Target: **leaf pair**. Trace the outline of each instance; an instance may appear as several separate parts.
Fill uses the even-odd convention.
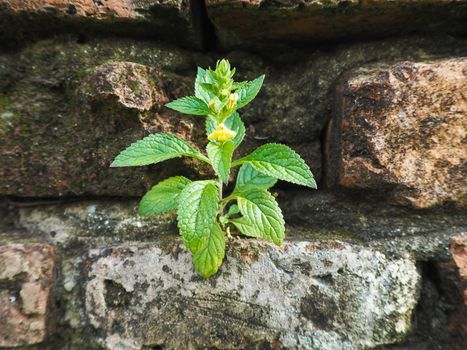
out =
[[[239,172],[234,192],[228,199],[236,199],[239,211],[243,215],[239,218],[229,219],[244,235],[252,237],[262,238],[279,245],[283,241],[285,234],[285,225],[282,213],[275,199],[267,190],[275,184],[278,179],[311,187],[317,187],[309,168],[297,153],[285,145],[275,144],[267,144],[260,147],[248,155],[234,162],[232,166],[243,164]]]
[[[178,218],[178,226],[184,242],[187,247],[193,254],[193,260],[195,268],[202,276],[207,277],[215,273],[221,264],[225,254],[225,248],[224,233],[216,221],[219,199],[218,187],[211,181],[192,181],[182,176],[168,178],[152,187],[141,200],[139,207],[139,214],[146,216],[158,215],[168,211],[177,210]]]
[[[139,207],[139,214],[146,216],[156,215],[173,210],[178,210],[179,227],[185,243],[194,255],[194,264],[197,271],[203,276],[207,277],[216,271],[222,262],[225,251],[224,235],[220,227],[216,222],[217,210],[219,200],[217,187],[210,181],[200,181],[194,182],[182,176],[177,176],[165,180],[152,187],[141,200]],[[186,156],[197,158],[209,163],[209,159],[182,139],[170,134],[153,134],[131,145],[117,156],[111,166],[115,167],[138,166],[157,163],[168,159]],[[223,168],[218,168],[219,172],[226,173],[226,179],[230,170],[230,162]],[[222,164],[211,152],[207,152],[217,164]],[[233,142],[229,141],[231,148],[233,154]]]
[[[206,116],[210,115],[216,117],[209,105],[217,100],[221,103],[219,98],[210,87],[214,82],[214,78],[209,74],[210,72],[199,67],[195,83],[195,96],[191,96],[183,97],[168,103],[166,106],[176,111],[190,115]],[[232,86],[238,95],[238,99],[234,110],[239,109],[244,107],[256,97],[262,86],[265,76],[263,75],[254,80]],[[225,105],[222,104],[217,106],[218,109],[223,107]]]

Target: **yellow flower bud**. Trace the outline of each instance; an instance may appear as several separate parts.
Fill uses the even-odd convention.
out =
[[[236,136],[236,132],[233,131],[229,129],[222,123],[220,123],[214,131],[209,135],[208,136],[208,140],[212,141],[215,140],[222,142],[229,140]]]
[[[221,92],[221,93],[223,96],[227,96],[229,94],[229,90],[225,89],[224,88]]]
[[[230,93],[229,99],[227,104],[227,108],[230,110],[234,108],[235,107],[238,100],[238,94],[236,93],[232,93],[231,95]]]
[[[212,111],[216,113],[217,113],[216,104],[214,99],[213,99],[209,102],[209,106]]]

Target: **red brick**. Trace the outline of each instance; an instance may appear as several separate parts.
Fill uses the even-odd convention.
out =
[[[39,343],[45,339],[48,334],[54,329],[50,317],[52,308],[55,279],[56,258],[54,248],[47,244],[8,244],[0,247],[0,347],[14,347]]]

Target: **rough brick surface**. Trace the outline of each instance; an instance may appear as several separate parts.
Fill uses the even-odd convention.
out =
[[[202,39],[196,25],[193,21],[189,0],[105,0],[101,1],[81,0],[0,0],[0,42],[8,45],[15,44],[20,44],[24,41],[53,35],[59,32],[68,32],[86,36],[113,35],[117,34],[132,37],[155,38],[188,46],[200,47]]]
[[[89,195],[139,196],[159,180],[174,175],[198,176],[198,171],[207,176],[208,172],[199,163],[188,160],[172,160],[160,165],[135,168],[107,168],[114,156],[125,147],[149,133],[165,131],[177,134],[202,147],[205,138],[203,118],[181,115],[161,106],[168,100],[193,93],[193,81],[197,64],[204,67],[215,64],[215,57],[166,46],[159,43],[121,39],[101,39],[79,44],[67,37],[54,40],[44,40],[19,50],[0,54],[0,194],[30,197],[34,196],[47,197]],[[239,154],[243,154],[266,142],[282,142],[298,150],[319,180],[321,173],[321,156],[320,133],[331,113],[333,85],[341,72],[369,61],[412,59],[429,56],[443,57],[454,48],[462,54],[467,46],[465,40],[451,39],[415,39],[378,43],[369,43],[345,46],[333,53],[321,52],[291,56],[300,62],[294,65],[267,62],[258,55],[237,51],[227,55],[237,70],[236,80],[250,80],[266,72],[264,86],[254,101],[239,111],[247,127],[245,142],[239,149]]]
[[[423,208],[449,201],[465,204],[467,197],[467,146],[465,142],[467,126],[467,58],[453,58],[434,62],[403,62],[390,66],[360,68],[345,74],[337,88],[335,112],[328,139],[328,180],[330,184],[359,189],[392,190],[392,198],[398,203]]]
[[[417,304],[417,347],[412,343],[400,349],[431,349],[449,343],[448,319],[445,296],[436,290],[450,286],[448,294],[454,296],[455,305],[462,303],[458,288],[445,281],[435,286],[431,279],[422,285],[431,285],[419,299],[418,274],[425,270],[415,268],[415,260],[425,267],[435,261],[452,259],[448,249],[450,237],[466,233],[465,211],[441,208],[423,213],[405,208],[323,192],[311,195],[303,191],[294,196],[288,191],[280,191],[278,198],[287,222],[287,241],[279,248],[258,240],[244,239],[228,240],[226,259],[218,274],[205,281],[195,274],[190,256],[178,235],[174,214],[145,218],[137,215],[137,200],[99,200],[24,207],[19,210],[17,221],[28,235],[52,242],[62,254],[60,275],[64,290],[60,296],[64,317],[61,324],[68,332],[64,342],[77,349],[144,349],[149,347],[182,348],[207,348],[211,347],[260,349],[277,346],[293,349],[350,349],[370,347],[376,344],[400,342],[410,327],[410,311]],[[449,262],[454,274],[442,273],[454,277],[449,281],[459,281],[456,265]]]
[[[448,300],[452,306],[449,316],[449,329],[452,335],[451,346],[457,350],[465,349],[467,345],[467,236],[461,235],[452,237],[450,248],[451,260],[440,262],[437,264],[441,280],[441,286],[446,295]]]
[[[465,20],[467,16],[467,5],[465,1],[453,1],[446,0],[430,1],[418,0],[412,1],[398,0],[394,1],[322,0],[206,0],[208,15],[214,24],[221,43],[224,47],[239,46],[251,46],[256,48],[289,44],[303,45],[309,42],[320,42],[346,38],[381,37],[403,32],[465,33]]]
[[[32,1],[16,0],[2,0],[1,4],[4,8],[14,12],[26,11],[29,12],[42,12],[59,13],[63,15],[75,16],[93,16],[102,17],[106,15],[120,17],[128,17],[132,18],[137,16],[137,10],[135,2],[130,0],[117,1],[111,0],[100,3],[92,0],[39,0]]]
[[[47,335],[51,332],[53,326],[49,317],[53,304],[53,293],[56,277],[55,273],[56,259],[53,247],[47,244],[9,244],[0,246],[0,347],[11,347],[35,344],[45,340]]]
[[[0,108],[0,151],[2,158],[0,169],[0,192],[25,196],[51,196],[91,194],[98,195],[108,194],[123,195],[140,194],[157,180],[179,173],[190,174],[191,167],[184,167],[182,161],[173,160],[170,167],[119,169],[109,169],[110,162],[119,152],[132,143],[152,132],[175,132],[191,141],[203,139],[194,135],[195,125],[198,135],[205,136],[200,118],[181,118],[178,114],[162,108],[163,103],[177,96],[188,94],[192,84],[191,79],[174,74],[172,70],[185,69],[193,66],[190,54],[185,51],[140,43],[110,40],[88,45],[46,41],[23,50],[20,59],[14,54],[4,54],[0,71],[2,86],[10,92],[4,94]],[[148,175],[155,170],[158,176]]]
[[[288,242],[277,248],[264,244],[244,241],[231,244],[225,261],[218,274],[206,281],[197,276],[192,267],[191,256],[176,240],[153,246],[122,246],[91,250],[86,264],[86,310],[91,324],[101,335],[101,343],[105,349],[139,349],[143,346],[161,346],[166,349],[215,348],[265,348],[312,349],[317,350],[372,347],[399,341],[410,328],[410,315],[415,305],[419,278],[416,268],[410,259],[389,260],[379,252],[337,241],[311,242]]]

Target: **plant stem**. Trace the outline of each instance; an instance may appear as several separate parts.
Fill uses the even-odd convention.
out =
[[[222,202],[223,196],[223,183],[221,178],[218,178],[219,182],[218,184],[219,190],[219,195]]]
[[[225,208],[226,203],[224,203],[223,198],[223,183],[221,178],[219,178],[218,184],[220,200],[219,203],[218,213],[219,217],[222,216]],[[221,226],[224,232],[225,232],[225,228],[223,224],[219,221],[219,223]]]
[[[225,204],[223,201],[223,184],[222,179],[219,178],[218,184],[219,192],[220,199],[219,204],[218,214],[221,215],[223,215],[224,207],[225,209]]]

